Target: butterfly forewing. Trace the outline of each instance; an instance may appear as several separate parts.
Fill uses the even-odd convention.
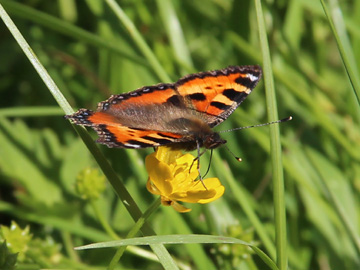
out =
[[[234,66],[225,69],[189,75],[179,80],[176,84],[176,88],[180,95],[186,97],[195,109],[199,112],[203,113],[205,120],[210,127],[213,127],[219,124],[227,118],[242,102],[257,84],[261,77],[261,68],[258,66]]]

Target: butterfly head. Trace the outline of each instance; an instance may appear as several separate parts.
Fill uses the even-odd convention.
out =
[[[203,146],[207,149],[213,149],[218,147],[226,143],[227,141],[222,139],[218,133],[214,132],[209,134],[204,138],[203,142]]]

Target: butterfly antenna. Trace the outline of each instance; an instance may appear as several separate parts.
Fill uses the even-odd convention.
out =
[[[266,123],[260,124],[249,126],[240,127],[227,130],[219,131],[217,132],[220,133],[229,132],[238,130],[251,128],[264,126],[279,123],[286,122],[292,120],[292,116],[289,116],[289,117],[275,121]],[[229,149],[228,150],[231,152]]]
[[[243,160],[241,158],[236,156],[226,145],[222,145],[232,154],[230,155],[234,155],[233,156],[237,161],[241,162]]]

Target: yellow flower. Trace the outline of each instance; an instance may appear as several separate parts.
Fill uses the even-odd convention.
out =
[[[173,150],[169,147],[158,147],[156,151],[146,157],[145,163],[149,176],[147,187],[148,191],[156,195],[160,195],[162,205],[171,206],[178,212],[188,212],[192,210],[185,207],[177,202],[178,201],[193,203],[199,203],[203,204],[211,202],[217,199],[223,195],[225,188],[221,184],[218,178],[212,178],[204,179],[202,185],[201,181],[194,181],[198,177],[197,162],[193,162],[195,157],[190,154],[182,154],[182,152],[177,150]]]

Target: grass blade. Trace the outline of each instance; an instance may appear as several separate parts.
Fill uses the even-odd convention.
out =
[[[135,26],[119,5],[113,0],[106,0],[107,3],[128,31],[130,35],[133,40],[145,57],[154,71],[160,79],[164,82],[170,82],[171,80],[161,65],[158,60],[149,47]]]
[[[360,80],[357,65],[355,61],[355,57],[353,53],[347,33],[345,23],[337,0],[330,0],[330,11],[324,1],[325,0],[321,0],[321,3],[325,12],[330,25],[337,43],[339,51],[354,92],[356,96],[358,104],[360,104]]]
[[[174,8],[172,1],[165,1],[157,0],[157,5],[160,12],[160,15],[167,33],[167,35],[171,44],[176,61],[188,71],[193,69],[193,65],[189,49],[186,42],[179,20]]]
[[[270,131],[270,138],[271,158],[273,177],[273,193],[274,203],[275,225],[276,238],[277,260],[277,265],[280,270],[284,270],[287,269],[287,247],[286,224],[285,199],[284,198],[284,185],[282,161],[280,136],[279,125],[272,125],[269,127]],[[260,0],[255,0],[255,4],[258,24],[260,42],[263,59],[263,68],[266,94],[267,108],[269,123],[278,119],[276,99],[270,54],[263,13]]]
[[[236,244],[245,245],[251,247],[259,256],[270,268],[274,270],[278,270],[278,268],[272,260],[262,251],[258,248],[252,244],[235,238],[230,237],[207,235],[197,235],[193,234],[187,235],[182,235],[179,234],[175,235],[165,235],[136,238],[104,242],[91,244],[74,248],[77,250],[91,249],[98,248],[104,248],[124,246],[133,245],[142,245],[165,244],[199,244],[197,243],[208,244],[218,243],[227,244]]]

